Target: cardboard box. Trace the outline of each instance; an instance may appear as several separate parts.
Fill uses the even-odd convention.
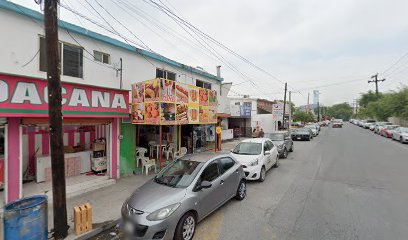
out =
[[[94,143],[93,142],[92,150],[95,151],[104,151],[105,149],[105,143],[101,143],[98,142]]]
[[[100,171],[107,170],[107,157],[105,156],[106,157],[95,158],[91,158],[91,169],[94,171]]]

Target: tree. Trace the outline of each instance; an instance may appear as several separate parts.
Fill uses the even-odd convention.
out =
[[[330,107],[329,106],[326,112],[326,115],[336,118],[345,120],[349,120],[353,114],[353,110],[351,106],[347,103],[340,103],[342,104],[337,104]]]
[[[298,109],[293,115],[293,121],[296,122],[312,122],[314,121],[314,117],[312,113],[308,112],[299,111]]]
[[[382,98],[383,94],[381,93],[378,94],[378,95],[374,92],[370,90],[366,93],[361,94],[361,96],[359,100],[359,103],[360,107],[366,108],[370,102],[374,102],[381,98]]]

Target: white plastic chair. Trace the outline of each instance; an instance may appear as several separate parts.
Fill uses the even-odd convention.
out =
[[[141,163],[141,159],[142,157],[146,157],[145,154],[146,154],[148,150],[145,148],[139,147],[141,148],[137,148],[136,151],[136,167],[140,166],[139,165],[139,160]]]
[[[149,156],[152,157],[153,157],[154,149],[156,147],[152,146],[156,144],[156,141],[150,141],[148,142],[149,148]]]
[[[147,157],[143,157],[141,158],[142,166],[142,172],[143,174],[144,170],[146,171],[146,175],[148,175],[148,172],[149,168],[154,167],[155,171],[156,174],[157,171],[156,166],[155,159],[150,159]]]
[[[174,153],[174,159],[177,159],[182,157],[187,154],[187,148],[185,147],[181,147],[180,151]]]
[[[168,147],[163,151],[163,155],[164,153],[166,157],[167,162],[168,161],[170,156],[172,157],[172,160],[174,160],[174,150],[175,148],[174,143],[170,143]]]

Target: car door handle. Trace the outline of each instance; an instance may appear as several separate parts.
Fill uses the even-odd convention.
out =
[[[220,183],[220,185],[223,185],[224,184],[224,180],[221,180]]]

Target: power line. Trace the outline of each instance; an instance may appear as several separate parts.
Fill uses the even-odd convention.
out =
[[[195,40],[203,47],[212,54],[219,60],[225,64],[229,68],[234,72],[236,73],[245,80],[249,80],[255,88],[259,88],[257,89],[262,93],[266,95],[266,94],[262,92],[262,89],[258,86],[256,84],[250,77],[238,70],[234,65],[230,63],[219,53],[204,40],[202,35],[197,33],[197,31],[195,27],[190,24],[186,24],[186,21],[185,21],[176,15],[166,7],[164,7],[151,0],[150,1],[144,0],[145,3],[156,8],[161,11],[169,17],[177,24],[188,34]],[[190,32],[185,29],[182,25],[183,25],[192,31],[197,37],[201,39],[201,41],[195,37]]]
[[[163,10],[168,12],[174,16],[185,24],[191,27],[197,31],[199,33],[206,38],[224,49],[233,55],[237,57],[248,64],[267,75],[283,84],[286,83],[272,74],[267,71],[256,65],[252,62],[224,45],[215,39],[200,30],[187,21],[183,19],[173,12],[166,6],[161,2],[164,6],[162,6],[156,2],[152,0],[148,0],[159,7]],[[294,90],[297,90],[292,87]]]

